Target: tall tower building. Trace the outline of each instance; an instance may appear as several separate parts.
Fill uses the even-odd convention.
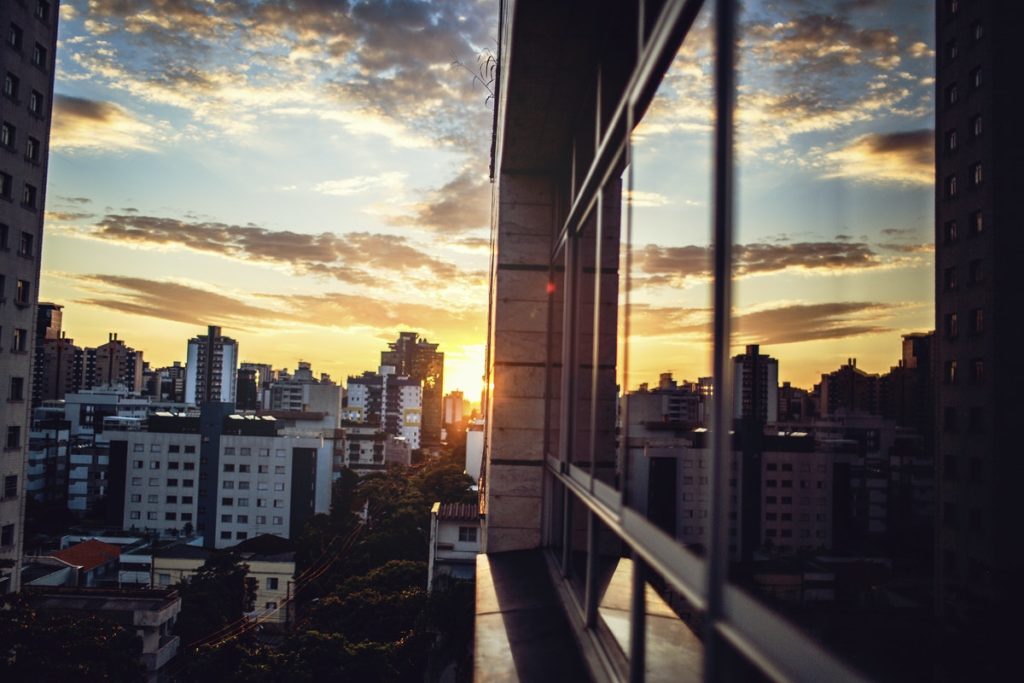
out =
[[[188,345],[186,369],[185,402],[198,405],[211,401],[215,402],[234,403],[236,396],[236,389],[238,358],[238,341],[223,336],[219,326],[208,326],[208,335],[202,335],[189,340]]]
[[[759,354],[759,345],[748,345],[744,354],[734,356],[734,415],[736,419],[750,418],[762,425],[776,423],[778,419],[778,360],[764,354]]]
[[[62,306],[57,304],[40,302],[37,308],[35,331],[35,346],[33,356],[32,401],[33,409],[39,406],[44,399],[43,391],[45,364],[45,353],[47,340],[59,340],[62,335]]]
[[[127,346],[123,340],[118,339],[117,333],[110,333],[108,342],[94,349],[94,361],[92,374],[87,383],[87,387],[112,387],[122,385],[134,394],[141,394],[142,390],[143,370],[143,352]]]
[[[58,2],[33,1],[0,3],[0,24],[5,32],[0,71],[3,84],[0,93],[0,349],[0,388],[5,400],[0,401],[0,433],[4,441],[0,462],[0,593],[18,590],[23,531],[26,445],[28,439],[35,323],[40,265],[58,14]]]
[[[417,332],[401,332],[397,340],[389,344],[389,350],[381,352],[381,366],[391,366],[395,368],[394,375],[407,376],[422,383],[422,408],[421,441],[424,446],[439,445],[443,415],[443,375],[444,353],[437,351],[438,345],[418,336]]]
[[[935,253],[937,410],[936,435],[938,482],[936,575],[938,609],[955,620],[1010,605],[1024,570],[1024,546],[1019,541],[1024,511],[1024,463],[1020,446],[1024,396],[1019,388],[1024,374],[1024,356],[1022,352],[1024,297],[1020,262],[1024,249],[1024,205],[1020,197],[1024,135],[1019,119],[1024,100],[1020,86],[1020,37],[1024,28],[1024,10],[1020,3],[991,0],[960,1],[940,0],[937,4]],[[987,618],[979,622],[990,624],[999,621]]]

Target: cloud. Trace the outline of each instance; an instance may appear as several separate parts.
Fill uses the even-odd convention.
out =
[[[739,314],[732,319],[735,331],[734,342],[738,344],[754,343],[777,345],[810,341],[845,338],[890,331],[886,323],[897,306],[872,302],[835,302],[810,304],[798,303]],[[700,343],[707,343],[711,337],[711,325],[710,310],[705,308],[673,308],[636,304],[631,307],[632,313],[630,324],[631,332],[638,337],[671,337],[688,339]]]
[[[394,225],[410,225],[445,233],[464,232],[488,227],[490,219],[490,183],[485,174],[473,166],[468,166],[461,170],[457,176],[437,190],[428,192],[422,201],[413,205],[407,212],[387,217],[388,222]]]
[[[671,204],[671,199],[664,195],[656,192],[633,190],[627,191],[626,195],[627,201],[636,207],[647,208],[655,208],[665,206]]]
[[[456,309],[451,306],[431,306],[336,292],[312,295],[283,295],[258,293],[248,297],[241,293],[226,294],[188,283],[109,275],[76,275],[76,281],[87,293],[77,304],[95,306],[124,313],[196,325],[219,324],[240,329],[288,328],[298,324],[330,328],[370,328],[391,334],[398,329],[416,329],[428,335],[442,337],[482,335],[486,311],[482,308]]]
[[[739,277],[774,273],[791,270],[822,273],[847,272],[874,268],[887,264],[867,243],[842,240],[831,242],[794,242],[754,243],[734,246],[734,273]],[[649,244],[635,248],[633,255],[634,268],[639,275],[634,281],[637,286],[681,285],[687,280],[708,279],[711,274],[711,251],[709,247],[695,245],[672,247]]]
[[[878,183],[896,183],[908,185],[931,186],[934,182],[934,131],[929,129],[882,134],[869,134],[856,138],[841,149],[829,153],[825,156],[835,167],[829,177],[844,177]]]
[[[333,111],[349,119],[342,124],[408,141],[421,136],[434,145],[452,145],[465,152],[483,154],[490,137],[490,111],[482,103],[482,89],[450,64],[454,57],[470,61],[483,49],[494,46],[491,34],[496,23],[497,3],[492,0],[451,0],[441,3],[400,0],[356,3],[330,0],[230,0],[214,3],[207,0],[89,0],[85,25],[93,41],[131,42],[131,57],[126,59],[107,43],[104,51],[82,45],[72,59],[88,76],[147,100],[179,107],[204,124],[239,136],[254,133],[261,115],[298,109],[311,113]]]
[[[387,172],[382,174],[367,176],[360,176],[338,180],[324,181],[312,187],[315,192],[336,196],[349,196],[375,189],[398,189],[408,175],[404,172]]]
[[[86,150],[96,152],[115,150],[137,150],[150,151],[154,149],[153,141],[161,137],[159,131],[152,125],[143,121],[127,110],[113,103],[57,94],[54,98],[54,107],[51,143],[54,148],[60,150]]]
[[[381,272],[400,273],[411,282],[420,279],[435,284],[480,284],[484,274],[463,270],[420,249],[405,237],[364,232],[316,234],[270,230],[250,224],[244,226],[204,221],[191,221],[143,215],[109,214],[93,225],[68,229],[69,235],[150,248],[182,248],[236,259],[286,267],[296,273],[322,276],[357,285],[371,286],[389,283]]]

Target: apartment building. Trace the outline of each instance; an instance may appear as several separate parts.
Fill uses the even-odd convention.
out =
[[[265,533],[291,539],[315,513],[328,511],[333,446],[320,437],[281,436],[274,418],[235,414],[231,404],[209,404],[199,416],[157,414],[149,417],[143,430],[109,433],[111,463],[124,461],[123,528],[153,531],[170,538],[195,531],[203,536],[205,547],[224,548]]]
[[[185,387],[185,402],[194,405],[200,405],[206,402],[231,402],[235,401],[238,359],[238,342],[228,337],[223,336],[219,326],[209,326],[206,335],[200,335],[189,340],[187,348]]]
[[[59,3],[42,0],[0,4],[0,25],[5,33],[0,70],[3,86],[0,95],[0,375],[4,400],[0,402],[0,436],[3,440],[3,451],[0,455],[0,481],[4,485],[0,499],[0,593],[19,590],[20,559],[23,540],[25,460],[29,429],[36,322],[44,215]]]

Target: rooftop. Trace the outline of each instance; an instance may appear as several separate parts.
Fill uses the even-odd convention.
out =
[[[102,542],[95,539],[91,539],[62,550],[54,552],[52,556],[69,564],[80,567],[85,571],[90,571],[120,557],[120,550],[118,546]]]

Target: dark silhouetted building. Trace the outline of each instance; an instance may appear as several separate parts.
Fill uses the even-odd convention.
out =
[[[440,443],[443,414],[443,377],[444,353],[437,351],[438,345],[418,336],[417,332],[401,332],[397,340],[389,344],[389,350],[381,352],[381,366],[392,366],[396,375],[409,377],[422,383],[422,413],[421,438],[423,446],[434,446]]]

